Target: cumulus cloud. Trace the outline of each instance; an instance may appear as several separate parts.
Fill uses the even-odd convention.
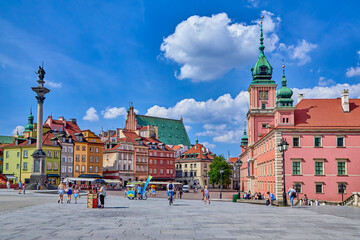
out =
[[[212,149],[216,148],[216,145],[208,142],[201,142],[201,143],[204,147],[210,149],[208,150],[212,151]]]
[[[12,135],[14,135],[18,133],[20,134],[18,135],[22,135],[25,129],[24,126],[18,126],[12,131]]]
[[[358,66],[354,68],[354,67],[347,68],[346,75],[347,77],[351,77],[360,76],[360,66]]]
[[[332,79],[326,79],[325,77],[321,76],[319,79],[318,84],[319,86],[323,86],[334,85],[336,82]]]
[[[62,83],[58,83],[50,81],[47,80],[46,83],[50,86],[48,87],[57,88],[61,88],[62,87]]]
[[[106,109],[101,112],[101,113],[104,117],[106,119],[113,119],[121,115],[126,115],[127,113],[126,109],[123,107],[118,108],[116,107],[111,107],[113,108],[107,107]]]
[[[293,45],[287,46],[283,43],[280,43],[278,48],[279,52],[283,52],[284,53],[291,59],[297,61],[298,65],[303,65],[311,61],[311,56],[310,58],[309,54],[313,49],[317,48],[317,45],[315,44],[310,43],[303,39],[304,40],[297,42],[299,43],[295,46]]]
[[[164,39],[161,45],[161,50],[166,58],[172,60],[181,65],[180,72],[175,74],[178,79],[183,79],[188,78],[194,81],[208,81],[220,77],[229,71],[234,68],[242,68],[248,65],[249,62],[254,62],[258,53],[258,44],[254,44],[259,42],[260,20],[254,21],[250,24],[232,22],[226,13],[219,13],[210,17],[192,16],[186,20],[177,25],[175,32]],[[274,31],[281,21],[279,17],[275,17],[272,13],[266,11],[262,11],[263,18],[263,27],[265,38],[266,51],[270,52],[274,50],[279,42],[279,38]]]
[[[86,111],[85,117],[84,115],[83,120],[92,121],[98,121],[99,119],[99,117],[95,108],[91,107]]]
[[[204,101],[197,101],[192,98],[188,99],[184,99],[179,102],[173,107],[166,108],[156,105],[148,109],[146,115],[149,116],[153,116],[169,118],[179,118],[182,116],[185,122],[190,123],[209,123],[213,124],[220,123],[237,123],[242,122],[242,117],[248,110],[248,103],[249,99],[247,91],[242,91],[234,98],[229,94],[225,94],[219,97],[215,100],[211,99]]]
[[[324,99],[329,98],[336,98],[341,97],[341,92],[345,89],[349,89],[349,97],[352,98],[360,98],[360,84],[356,84],[352,85],[346,83],[344,84],[338,84],[330,86],[324,87],[320,86],[316,86],[313,88],[302,88],[304,89],[292,88],[292,89],[294,93],[293,95],[293,99],[297,102],[297,98],[298,94],[303,93],[305,98],[309,99],[316,98],[314,99],[320,98]]]

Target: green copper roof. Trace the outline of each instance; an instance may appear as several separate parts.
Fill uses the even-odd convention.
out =
[[[281,82],[282,86],[277,92],[277,96],[276,94],[277,100],[276,104],[277,106],[278,107],[292,107],[293,105],[293,99],[291,98],[293,94],[293,91],[289,88],[287,86],[287,81],[285,77],[285,66],[283,66],[283,73],[282,80]]]
[[[272,67],[266,58],[264,52],[265,47],[263,44],[263,40],[264,40],[263,36],[262,21],[261,21],[260,42],[259,50],[260,50],[259,56],[254,68],[251,69],[252,73],[253,80],[250,84],[277,84],[272,79],[271,81],[273,68]]]
[[[146,116],[142,115],[136,115],[138,125],[142,126],[146,126],[150,125],[159,127],[158,128],[158,130],[159,140],[168,145],[175,145],[182,144],[191,147],[191,144],[184,125],[182,121],[180,120],[169,119],[163,118]]]
[[[244,130],[244,134],[241,139],[241,145],[243,146],[244,145],[248,145],[248,136],[245,128]]]
[[[28,123],[29,124],[25,125],[25,132],[32,131],[33,129],[33,124],[34,116],[32,114],[32,110],[30,107],[30,115],[28,117]]]
[[[0,136],[0,144],[10,144],[14,142],[14,137],[10,136]]]

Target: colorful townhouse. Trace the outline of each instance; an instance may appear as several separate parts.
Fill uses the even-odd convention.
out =
[[[344,90],[338,99],[305,99],[303,94],[299,95],[297,106],[293,106],[292,91],[287,85],[284,65],[281,86],[276,92],[277,84],[272,78],[273,69],[264,54],[263,35],[261,27],[259,56],[254,68],[252,68],[252,81],[249,87],[249,110],[247,116],[248,126],[241,141],[241,153],[239,158],[243,163],[241,169],[241,190],[265,193],[269,191],[274,193],[281,203],[283,199],[283,192],[287,192],[292,185],[296,186],[300,198],[307,194],[308,198],[330,201],[342,201],[342,194],[341,185],[345,185],[344,199],[353,193],[360,191],[360,160],[358,156],[360,149],[360,99],[349,99],[348,90]],[[279,146],[285,140],[289,146],[286,152],[281,152]]]
[[[3,169],[3,146],[10,144],[14,142],[14,137],[10,136],[0,136],[0,174],[2,173]]]
[[[175,180],[184,184],[185,185],[189,185],[192,187],[204,188],[205,186],[209,184],[209,180],[208,173],[210,170],[210,165],[213,160],[215,155],[201,144],[198,143],[198,139],[196,139],[196,144],[177,158],[175,162],[175,167],[176,173]]]
[[[16,138],[14,143],[11,144],[4,147],[4,175],[9,175],[14,177],[16,183],[20,180],[26,183],[30,183],[30,177],[33,172],[33,161],[32,154],[36,149],[36,138],[29,137],[27,138]],[[59,183],[60,177],[60,157],[61,147],[57,141],[50,141],[54,136],[51,132],[49,128],[44,127],[43,142],[43,150],[46,154],[45,163],[45,172],[47,179],[48,183],[55,185]]]
[[[76,139],[74,147],[75,147],[74,153],[75,157],[74,166],[75,171],[74,173],[74,177],[85,177],[102,178],[103,166],[103,144],[100,139],[96,134],[89,130],[84,130],[79,133],[74,134]]]

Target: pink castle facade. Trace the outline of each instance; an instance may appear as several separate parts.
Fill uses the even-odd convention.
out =
[[[285,193],[294,184],[298,189],[300,198],[307,194],[308,198],[330,201],[342,201],[342,195],[339,186],[345,184],[344,200],[355,192],[360,192],[360,99],[349,99],[348,89],[343,91],[340,98],[334,99],[303,99],[303,94],[298,100],[298,104],[293,107],[292,90],[288,88],[284,69],[281,84],[281,88],[276,91],[277,85],[271,78],[273,69],[264,54],[263,39],[261,35],[259,48],[260,52],[258,60],[252,71],[253,80],[249,87],[249,111],[247,115],[248,125],[248,137],[245,130],[242,140],[240,159],[243,163],[241,170],[241,191],[261,192],[266,195],[268,191],[274,193],[278,201],[282,202],[284,189],[283,168],[283,156],[278,147],[283,138],[290,145],[285,153]]]

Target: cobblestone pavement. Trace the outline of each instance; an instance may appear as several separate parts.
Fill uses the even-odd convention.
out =
[[[86,209],[86,197],[81,198],[78,204],[57,204],[57,195],[30,193],[26,195],[18,195],[16,191],[0,190],[0,205],[9,201],[13,202],[14,207],[9,210],[3,209],[0,213],[0,239],[124,239],[278,239],[360,239],[360,209],[349,207],[307,207],[283,208],[227,202],[212,201],[210,205],[205,206],[201,200],[176,200],[173,206],[169,206],[166,199],[156,198],[151,198],[145,201],[141,200],[129,200],[119,196],[112,195],[106,196],[105,209]],[[25,206],[23,202],[32,203]]]

